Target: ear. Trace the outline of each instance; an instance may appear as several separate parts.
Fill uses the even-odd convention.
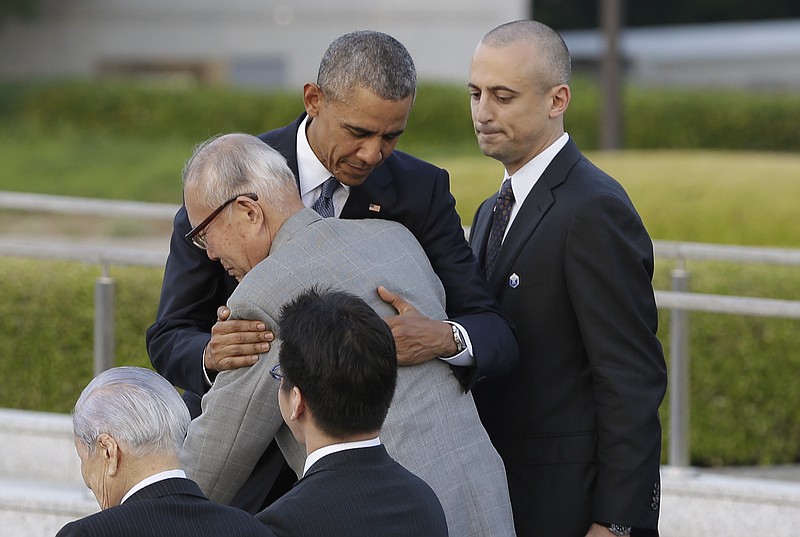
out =
[[[106,474],[110,477],[115,476],[118,472],[122,454],[116,440],[106,433],[102,433],[97,439],[99,455],[103,460]]]
[[[245,196],[240,196],[236,202],[236,211],[250,223],[260,225],[264,218],[263,208],[255,201]]]
[[[309,117],[314,118],[319,115],[319,111],[323,104],[325,96],[320,87],[313,83],[306,83],[303,88],[303,98],[306,111]]]
[[[294,386],[291,391],[289,399],[290,399],[291,416],[289,417],[293,420],[299,420],[306,416],[308,412],[308,410],[305,399],[300,389],[296,386]]]
[[[565,84],[560,84],[550,90],[552,102],[550,110],[550,118],[555,118],[563,115],[567,109],[571,99],[571,92],[569,86]]]

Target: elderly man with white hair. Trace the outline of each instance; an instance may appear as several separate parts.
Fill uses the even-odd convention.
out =
[[[187,478],[179,466],[178,454],[190,421],[188,410],[176,390],[164,379],[155,372],[140,367],[119,367],[105,371],[92,380],[79,397],[72,415],[76,449],[81,462],[81,473],[86,484],[95,495],[101,511],[65,525],[58,533],[57,537],[113,535],[119,537],[220,536],[269,537],[274,534],[246,512],[211,502],[203,494],[197,484]]]

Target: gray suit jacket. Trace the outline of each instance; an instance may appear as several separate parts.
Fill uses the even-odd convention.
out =
[[[354,221],[320,218],[314,211],[305,208],[287,220],[276,235],[268,257],[246,274],[227,303],[234,318],[263,320],[273,331],[282,306],[310,286],[342,289],[361,297],[384,318],[397,313],[378,297],[376,290],[380,284],[402,295],[424,315],[445,320],[444,291],[425,254],[411,233],[398,223],[374,220]],[[380,437],[392,457],[431,486],[439,498],[446,515],[451,536],[511,536],[514,532],[504,466],[481,424],[471,394],[464,393],[448,366],[438,359],[417,366],[400,368],[395,396]],[[268,374],[279,358],[280,333],[270,349],[253,367],[220,373],[202,403],[202,415],[191,423],[181,458],[188,476],[196,481],[211,499],[224,503],[231,501],[272,439],[276,438],[287,460],[298,475],[302,472],[305,453],[283,421],[277,403],[278,383]]]

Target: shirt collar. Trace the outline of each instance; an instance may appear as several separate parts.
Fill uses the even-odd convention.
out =
[[[184,471],[180,469],[174,469],[161,472],[150,476],[135,484],[123,497],[120,503],[123,503],[135,493],[148,486],[159,481],[174,478],[186,478],[186,475]]]
[[[310,117],[306,115],[298,127],[296,143],[298,170],[301,198],[318,188],[332,175],[319,160],[311,148],[307,138],[306,129]]]
[[[516,207],[521,206],[527,196],[546,169],[561,149],[565,146],[569,139],[569,135],[565,132],[558,139],[528,162],[511,177],[512,185]],[[507,170],[504,176],[504,180],[509,178]]]
[[[306,460],[303,473],[304,477],[306,473],[316,462],[326,456],[338,452],[350,449],[354,449],[377,446],[381,444],[380,437],[361,441],[338,443],[322,447],[309,454]]]

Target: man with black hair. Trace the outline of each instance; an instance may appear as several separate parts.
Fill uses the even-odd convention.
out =
[[[430,486],[390,457],[378,436],[393,398],[397,377],[396,347],[389,326],[360,298],[342,291],[320,291],[311,288],[283,307],[277,331],[282,341],[278,365],[271,374],[280,385],[278,400],[282,416],[297,440],[306,446],[307,457],[302,477],[293,489],[256,516],[279,536],[322,537],[349,536],[417,536],[444,537],[448,535],[446,520],[440,503]]]

